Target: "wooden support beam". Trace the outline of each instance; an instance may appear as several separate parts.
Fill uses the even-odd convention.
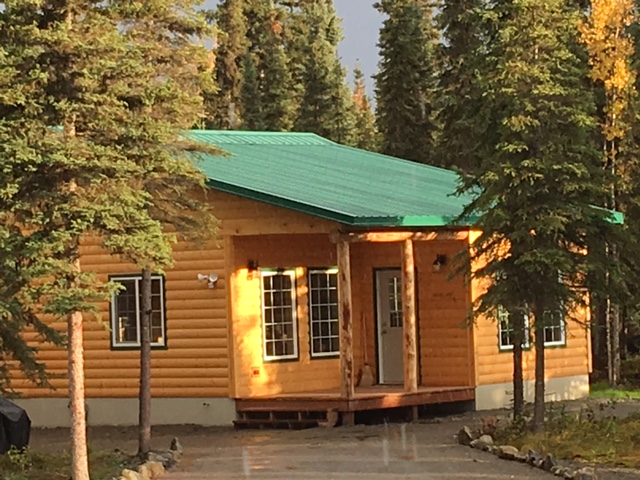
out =
[[[337,245],[338,269],[338,288],[340,307],[339,306],[340,344],[341,392],[341,396],[346,399],[352,399],[355,394],[353,347],[353,321],[351,287],[350,256],[350,248],[349,243],[341,241]]]
[[[404,388],[406,392],[416,392],[418,388],[417,334],[415,279],[415,271],[414,248],[412,240],[405,240],[402,246],[402,294],[403,318]]]
[[[451,240],[467,240],[469,235],[468,231],[460,230],[456,231],[450,230],[444,230],[440,231],[422,232],[400,231],[364,232],[343,233],[336,231],[331,233],[330,238],[333,243],[338,243],[342,241],[350,243],[363,242],[380,243],[403,242],[407,240],[418,241]]]

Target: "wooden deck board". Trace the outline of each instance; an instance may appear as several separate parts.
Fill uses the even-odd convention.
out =
[[[475,389],[471,387],[419,387],[418,392],[406,392],[400,387],[377,386],[366,388],[357,388],[353,399],[349,400],[342,398],[338,390],[330,390],[296,393],[285,393],[269,396],[236,399],[236,411],[241,412],[278,411],[321,411],[336,410],[342,412],[349,412],[395,408],[431,404],[475,400]]]

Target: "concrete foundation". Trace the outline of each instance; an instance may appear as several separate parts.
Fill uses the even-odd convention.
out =
[[[169,425],[192,424],[207,426],[230,426],[236,417],[235,402],[229,398],[153,398],[152,403],[152,425]],[[134,398],[90,398],[86,400],[87,410],[87,423],[91,426],[125,426],[138,425],[138,400]],[[15,402],[27,411],[34,427],[50,428],[70,426],[70,415],[68,398],[31,398],[29,399],[16,399]]]
[[[589,379],[588,375],[581,375],[580,376],[553,378],[547,379],[545,389],[546,401],[572,400],[582,398],[589,395]],[[476,410],[485,410],[510,407],[513,399],[513,383],[502,383],[498,384],[483,385],[476,387]],[[529,380],[524,382],[525,401],[533,402],[534,394],[534,380]]]

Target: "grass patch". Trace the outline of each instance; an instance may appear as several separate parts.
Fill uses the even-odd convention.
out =
[[[599,382],[591,385],[591,398],[610,399],[640,399],[640,388],[624,387],[613,388],[609,386],[607,382]]]
[[[568,412],[561,408],[549,411],[544,433],[532,433],[522,425],[510,424],[497,430],[495,436],[498,443],[512,445],[521,449],[533,449],[541,453],[551,453],[558,458],[570,460],[579,460],[594,464],[603,464],[636,468],[640,467],[640,415],[634,415],[624,418],[617,418],[607,415],[607,405],[597,407],[587,406],[579,412]]]
[[[27,449],[23,452],[13,450],[4,455],[0,455],[0,480],[68,480],[70,476],[70,456],[68,452],[56,454],[46,454]],[[95,480],[107,480],[120,475],[122,469],[133,466],[133,459],[129,456],[116,452],[97,451],[90,453],[89,457],[91,478]]]

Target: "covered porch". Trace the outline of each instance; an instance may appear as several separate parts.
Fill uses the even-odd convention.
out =
[[[357,413],[405,408],[409,418],[416,418],[420,406],[446,403],[471,402],[475,399],[470,335],[463,326],[467,305],[461,287],[448,286],[444,262],[467,244],[468,232],[441,229],[428,231],[333,231],[328,237],[334,263],[337,267],[339,354],[326,364],[336,381],[329,387],[317,387],[312,376],[300,375],[294,392],[290,382],[280,391],[240,395],[235,398],[239,425],[263,424],[267,425],[354,424]],[[364,380],[363,370],[367,365],[370,369],[369,382]],[[450,364],[457,364],[457,374],[452,376]],[[311,360],[320,367],[325,360]],[[454,347],[457,353],[446,356]],[[458,338],[448,338],[452,331]],[[302,295],[309,295],[305,286]],[[438,303],[443,310],[433,308]],[[389,307],[389,300],[396,307]]]
[[[339,398],[335,399],[338,411],[344,412],[343,423],[349,425],[354,423],[354,412],[365,410],[405,407],[413,407],[413,417],[417,418],[418,406],[428,404],[474,400],[474,389],[470,386],[445,386],[433,387],[420,385],[420,370],[417,303],[418,295],[416,276],[416,262],[414,250],[414,242],[427,242],[437,240],[458,240],[466,237],[467,233],[451,230],[426,232],[418,231],[393,231],[333,232],[330,236],[331,242],[335,244],[337,250],[338,272],[340,342],[340,359],[341,385]],[[354,326],[351,262],[351,246],[355,243],[392,243],[398,245],[398,255],[401,268],[401,281],[402,385],[385,385],[356,388],[353,347],[354,343],[353,324]],[[433,269],[439,269],[444,259],[436,258],[433,265]],[[378,357],[378,380],[381,379],[381,358]],[[384,325],[384,319],[382,328],[391,328]]]

